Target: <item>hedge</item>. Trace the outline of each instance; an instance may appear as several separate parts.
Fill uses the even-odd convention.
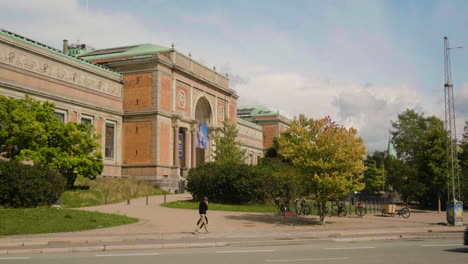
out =
[[[0,205],[7,207],[28,207],[47,206],[55,203],[62,193],[66,188],[66,179],[56,171],[41,165],[28,165],[13,161],[8,161],[0,160]]]

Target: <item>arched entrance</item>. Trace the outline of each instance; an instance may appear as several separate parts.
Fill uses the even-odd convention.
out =
[[[196,151],[196,166],[205,163],[206,159],[209,154],[208,148],[210,147],[209,141],[209,137],[208,128],[211,124],[212,116],[212,110],[210,105],[208,101],[205,97],[201,97],[198,101],[195,108],[195,120],[197,124],[196,133],[196,145],[195,143]]]

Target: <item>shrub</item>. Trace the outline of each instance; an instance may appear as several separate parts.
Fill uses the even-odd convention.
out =
[[[201,200],[205,195],[215,202],[226,203],[240,203],[265,202],[279,196],[286,196],[290,198],[299,197],[303,192],[303,185],[299,180],[299,174],[298,170],[288,164],[276,159],[265,159],[259,165],[253,166],[244,164],[232,163],[222,163],[218,162],[206,163],[189,171],[187,189],[193,196],[195,200]]]
[[[6,207],[34,207],[54,204],[66,187],[66,179],[56,171],[41,165],[27,165],[14,161],[8,161],[0,160],[0,204]]]
[[[209,197],[212,201],[224,203],[244,203],[264,200],[264,195],[261,189],[263,183],[259,174],[250,165],[234,163],[220,163],[214,162],[212,163],[207,163],[192,169],[189,172],[187,190],[192,193],[193,197],[198,200],[205,196]]]

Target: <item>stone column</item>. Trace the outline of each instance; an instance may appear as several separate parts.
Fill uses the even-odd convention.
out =
[[[186,167],[188,169],[192,168],[191,167],[191,147],[193,138],[191,135],[191,131],[190,133],[189,129],[185,129],[184,133],[185,147],[184,151],[185,157],[185,162],[184,167]]]
[[[179,128],[178,124],[174,124],[176,125],[173,125],[174,130],[173,149],[173,166],[178,167],[179,167],[179,163],[178,148],[178,142]]]
[[[192,150],[191,154],[192,152],[191,158],[192,162],[192,166],[190,167],[195,168],[196,166],[196,128],[194,127],[192,127],[191,132]]]

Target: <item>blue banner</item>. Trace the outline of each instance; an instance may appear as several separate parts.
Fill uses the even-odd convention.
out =
[[[207,148],[208,134],[208,129],[206,124],[202,123],[198,123],[197,125],[196,138],[196,148],[205,149]]]

